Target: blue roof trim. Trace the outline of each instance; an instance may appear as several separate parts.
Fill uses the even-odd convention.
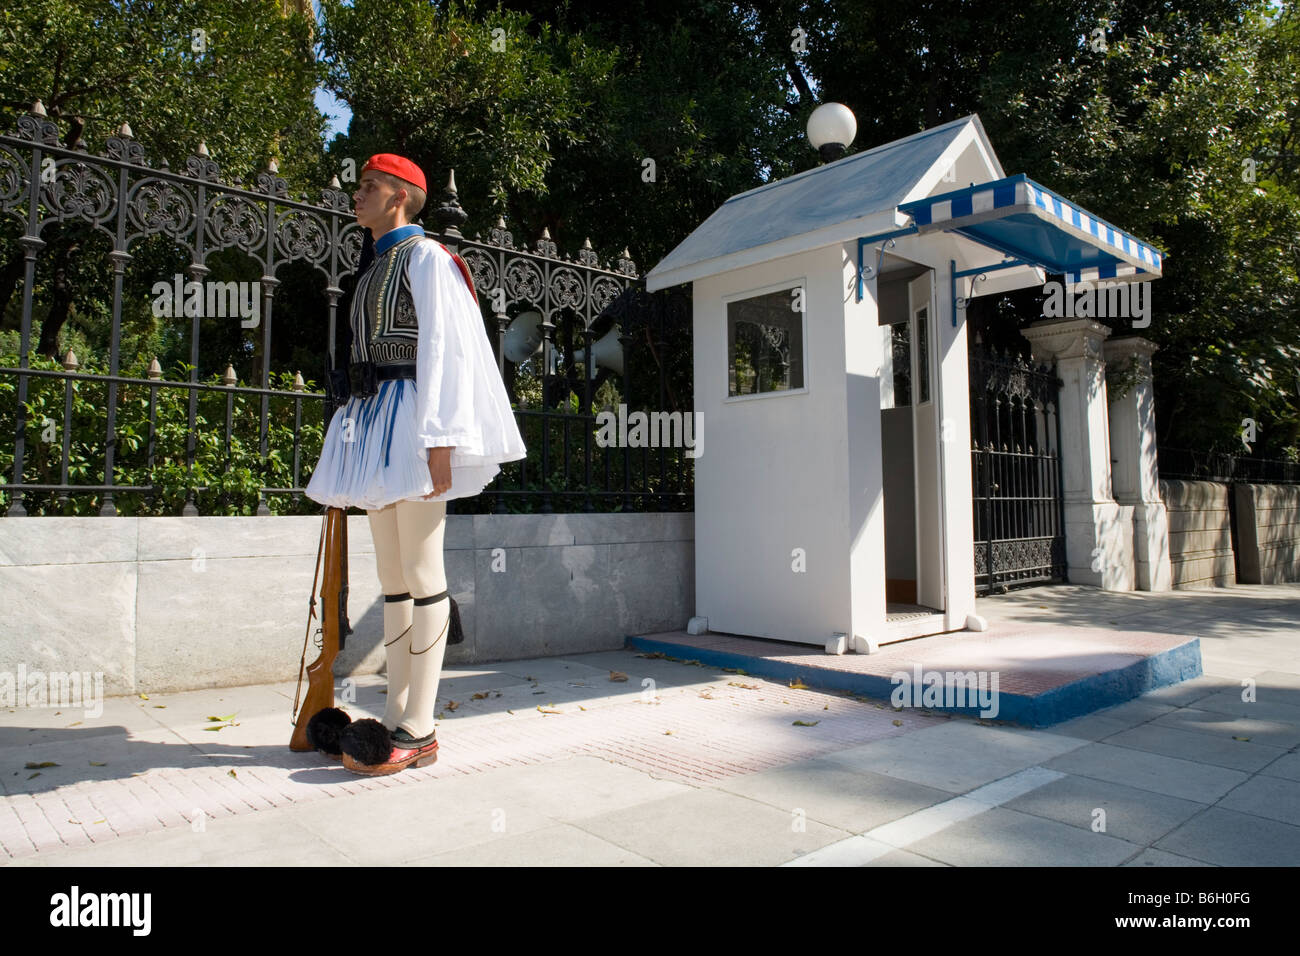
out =
[[[952,231],[1011,256],[1035,262],[1052,271],[1065,274],[1068,282],[1104,279],[1135,281],[1160,277],[1165,254],[1021,174],[1010,177],[900,204],[898,210],[911,215],[921,233],[939,230]]]

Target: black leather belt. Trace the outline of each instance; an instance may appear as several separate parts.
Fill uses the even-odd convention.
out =
[[[364,398],[374,396],[378,391],[378,382],[402,378],[416,379],[416,364],[409,363],[377,365],[372,362],[360,362],[349,364],[349,373],[350,395],[355,398]]]
[[[396,365],[375,365],[377,380],[388,380],[401,378],[416,379],[416,364],[398,364]]]

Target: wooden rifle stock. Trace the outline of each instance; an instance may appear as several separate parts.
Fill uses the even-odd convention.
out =
[[[320,592],[322,604],[321,625],[317,629],[321,636],[319,657],[306,667],[308,689],[299,712],[297,693],[295,699],[296,721],[289,748],[295,751],[308,751],[313,749],[306,736],[306,725],[317,712],[334,705],[334,685],[333,664],[351,630],[347,617],[348,574],[347,569],[347,518],[345,508],[328,507],[323,519],[322,544],[318,547],[317,578],[320,574],[322,552],[324,556],[324,574]],[[315,616],[316,596],[314,579],[308,621],[308,636],[310,636],[311,618]],[[307,641],[305,636],[298,686],[301,693]]]

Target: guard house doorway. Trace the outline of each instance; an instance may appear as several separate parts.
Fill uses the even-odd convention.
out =
[[[941,426],[936,381],[934,285],[934,270],[890,257],[893,269],[883,269],[878,281],[879,319],[882,338],[881,400],[881,454],[883,481],[885,547],[885,590],[888,620],[891,624],[922,620],[945,610],[940,453]]]

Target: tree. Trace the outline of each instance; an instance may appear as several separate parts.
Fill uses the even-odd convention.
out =
[[[134,0],[33,0],[0,12],[0,101],[11,111],[27,111],[37,99],[62,130],[62,144],[100,153],[125,122],[149,163],[179,169],[203,139],[227,182],[242,180],[276,158],[292,191],[317,191],[326,180],[321,154],[325,121],[312,101],[322,71],[312,55],[310,23],[300,15],[283,16],[277,3],[245,0],[199,0],[182,4],[157,4]],[[50,358],[59,354],[64,323],[75,316],[92,321],[110,285],[105,237],[77,220],[46,229],[37,276],[37,302],[43,305],[38,350]],[[142,302],[151,283],[178,270],[175,251],[158,243],[141,243],[128,273],[133,302]],[[22,250],[16,245],[11,221],[0,237],[0,328],[16,328],[19,318],[12,294],[22,274]],[[151,335],[149,313],[142,306],[123,316],[126,334]],[[106,350],[106,339],[93,347]]]

